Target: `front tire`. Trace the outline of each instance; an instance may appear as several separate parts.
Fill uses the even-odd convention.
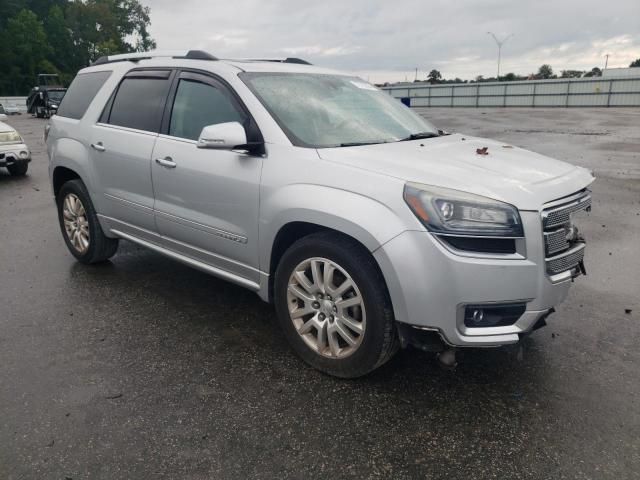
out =
[[[371,254],[361,245],[349,237],[331,232],[324,232],[308,236],[296,242],[285,253],[276,270],[274,295],[278,319],[287,339],[296,353],[311,366],[330,375],[345,378],[354,378],[367,374],[389,360],[398,349],[398,344],[391,302],[381,273]]]
[[[105,236],[98,219],[89,195],[84,184],[81,180],[77,179],[66,182],[60,190],[56,198],[57,202],[59,222],[63,237],[69,250],[80,263],[91,264],[105,261],[116,253],[118,246],[118,239],[113,239]]]

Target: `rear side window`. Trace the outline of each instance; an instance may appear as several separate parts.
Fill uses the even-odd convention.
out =
[[[136,72],[135,76],[127,76],[121,83],[110,107],[107,123],[113,125],[153,132],[159,132],[164,105],[169,88],[169,72]],[[107,116],[103,114],[103,118]]]
[[[75,119],[81,119],[98,92],[112,73],[111,71],[95,72],[78,74],[72,82],[61,103],[56,114],[63,117]]]

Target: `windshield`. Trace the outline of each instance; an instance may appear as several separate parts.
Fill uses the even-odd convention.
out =
[[[394,142],[410,138],[418,134],[437,135],[437,129],[394,98],[359,78],[335,75],[287,73],[247,73],[239,74],[283,129],[293,144],[298,146],[318,148]]]
[[[64,96],[66,92],[67,91],[48,91],[48,96],[50,100],[59,101],[57,102],[61,101]]]

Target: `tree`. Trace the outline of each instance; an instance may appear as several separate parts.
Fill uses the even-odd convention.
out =
[[[157,46],[149,34],[150,10],[138,0],[0,0],[0,91],[0,95],[25,95],[33,85],[38,73],[59,73],[65,85],[71,80],[78,70],[88,65],[102,55],[150,50]]]
[[[0,36],[0,45],[11,45],[11,48],[2,48],[0,55],[0,64],[7,65],[8,73],[0,76],[0,91],[12,95],[18,95],[27,93],[28,89],[27,85],[32,84],[40,70],[54,68],[47,60],[50,53],[50,49],[43,26],[36,15],[31,10],[22,10],[14,17],[8,20],[6,27]]]
[[[561,74],[561,78],[579,78],[586,72],[579,70],[562,70]]]
[[[427,77],[427,81],[432,84],[439,83],[442,78],[442,77],[441,73],[437,70],[436,69],[432,69],[429,73]]]
[[[538,78],[543,79],[549,79],[553,77],[553,71],[551,66],[547,64],[543,64],[539,69],[537,74]]]
[[[584,76],[585,77],[598,77],[602,76],[602,71],[599,67],[595,67],[590,71],[585,73]]]
[[[63,10],[59,5],[55,5],[50,9],[45,21],[44,26],[45,31],[51,50],[48,59],[63,76],[62,81],[66,83],[70,82],[72,78],[72,73],[77,67],[77,62],[74,54],[75,50],[70,31],[66,25]]]
[[[635,60],[628,66],[631,68],[640,67],[640,58],[639,58]]]
[[[0,3],[0,34],[6,25],[8,20],[14,16],[15,12],[19,12],[23,10],[28,8],[26,4],[26,0],[2,0]]]

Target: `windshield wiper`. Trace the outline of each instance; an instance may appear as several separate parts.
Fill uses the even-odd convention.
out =
[[[357,146],[372,145],[385,143],[389,143],[385,141],[370,141],[368,142],[350,142],[342,143],[338,146],[343,147],[350,147]]]
[[[420,133],[415,133],[410,135],[407,137],[400,140],[398,141],[408,141],[422,139],[438,137],[441,136],[437,133],[431,132],[418,132]]]

